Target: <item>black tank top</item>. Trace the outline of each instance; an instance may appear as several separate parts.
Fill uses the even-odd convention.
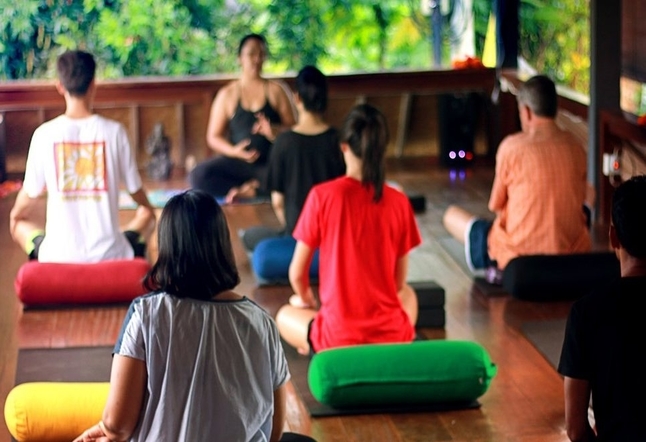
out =
[[[272,107],[267,97],[267,83],[265,80],[265,103],[261,109],[254,112],[247,110],[242,107],[240,97],[233,117],[229,122],[230,141],[234,145],[245,139],[250,139],[249,149],[255,149],[261,154],[256,163],[263,164],[267,161],[272,143],[268,139],[261,135],[257,134],[251,134],[252,127],[256,122],[255,113],[263,113],[272,124],[281,124],[280,114]]]

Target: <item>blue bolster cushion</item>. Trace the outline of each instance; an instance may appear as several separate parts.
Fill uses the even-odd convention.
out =
[[[262,241],[254,249],[251,262],[253,271],[260,282],[266,284],[289,284],[288,272],[289,268],[296,244],[296,240],[290,236],[275,238],[269,238]],[[318,276],[319,254],[317,249],[313,257],[309,273],[310,279],[314,282],[318,280]]]

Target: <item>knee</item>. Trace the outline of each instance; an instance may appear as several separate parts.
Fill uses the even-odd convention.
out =
[[[204,182],[206,174],[206,169],[203,164],[199,164],[194,167],[188,175],[188,181],[191,188],[199,189],[203,187]]]
[[[460,210],[457,206],[453,205],[451,205],[444,211],[442,222],[443,220],[443,225],[446,227],[452,224],[452,219],[454,219],[456,215],[456,213]]]
[[[284,306],[280,307],[276,315],[275,320],[276,323],[279,329],[279,331],[284,330],[286,324],[290,322],[289,317],[291,316],[289,312],[291,306],[287,305],[282,305]]]

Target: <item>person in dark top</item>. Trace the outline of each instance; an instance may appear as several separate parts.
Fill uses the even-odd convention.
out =
[[[255,197],[258,188],[265,179],[266,165],[272,143],[277,135],[293,125],[295,121],[293,107],[285,87],[278,82],[264,79],[261,75],[263,64],[267,54],[267,45],[263,36],[256,34],[249,34],[241,40],[238,50],[238,58],[242,72],[240,78],[226,85],[218,92],[212,105],[207,130],[207,145],[219,155],[197,165],[189,174],[189,182],[192,188],[203,190],[217,197],[226,197],[226,202],[231,202],[238,197]]]
[[[297,75],[294,99],[299,115],[298,122],[292,129],[279,135],[276,139],[270,157],[267,178],[267,188],[271,193],[272,206],[276,215],[282,226],[279,230],[261,226],[249,228],[242,236],[243,243],[248,250],[253,250],[260,241],[267,238],[291,234],[295,226],[309,191],[314,185],[344,175],[345,166],[340,148],[337,130],[328,125],[323,115],[327,107],[327,79],[315,66],[305,66]]]
[[[642,322],[646,304],[646,174],[629,179],[617,188],[613,197],[610,242],[620,262],[621,278],[612,282],[608,286],[578,300],[573,306],[569,316],[558,370],[564,377],[565,405],[567,434],[572,441],[631,441],[644,440],[646,432],[643,421],[646,411],[646,380],[641,351],[646,340],[646,333]],[[593,429],[587,418],[591,395],[596,428]]]

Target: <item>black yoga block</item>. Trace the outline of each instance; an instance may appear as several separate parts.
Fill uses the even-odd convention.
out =
[[[445,292],[443,288],[433,281],[423,281],[419,282],[408,282],[409,286],[415,290],[418,301],[419,309],[439,307],[443,307],[445,302]]]
[[[423,281],[419,282],[410,282],[409,284],[415,291],[418,301],[418,319],[416,325],[418,327],[444,327],[445,323],[445,312],[444,308],[445,300],[445,292],[443,288],[433,281]]]
[[[437,307],[439,308],[425,309],[420,309],[418,312],[418,318],[416,323],[416,327],[421,328],[427,327],[430,328],[441,328],[445,326],[445,311],[443,307]]]
[[[426,212],[426,199],[424,195],[418,194],[406,194],[409,200],[413,210],[415,213]]]

